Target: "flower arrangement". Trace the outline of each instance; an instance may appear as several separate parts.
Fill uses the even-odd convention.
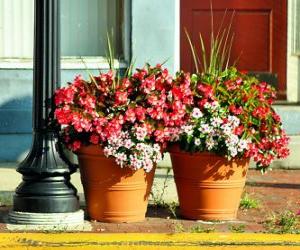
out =
[[[181,130],[179,142],[182,149],[191,152],[199,152],[204,151],[213,152],[226,157],[229,159],[236,157],[240,157],[253,158],[256,163],[257,168],[263,172],[267,169],[271,162],[277,158],[286,158],[289,154],[288,144],[289,140],[284,130],[279,116],[272,107],[272,105],[276,97],[275,89],[265,82],[261,82],[256,78],[239,71],[233,66],[229,67],[230,52],[234,38],[230,37],[231,24],[222,31],[222,25],[215,38],[212,32],[210,44],[210,50],[208,55],[201,33],[200,40],[201,55],[199,56],[191,39],[187,31],[186,33],[193,57],[196,73],[189,77],[191,89],[193,97],[192,105],[186,108],[190,118],[187,123]],[[188,73],[178,72],[175,81],[179,81]],[[202,72],[199,71],[202,66]]]
[[[147,172],[151,171],[154,165],[161,160],[163,150],[168,142],[179,138],[179,127],[186,122],[187,116],[185,105],[192,102],[191,92],[189,82],[177,82],[174,86],[172,76],[160,65],[153,67],[147,65],[142,69],[137,69],[130,77],[116,77],[112,70],[107,73],[103,73],[98,76],[91,76],[90,81],[85,81],[81,76],[77,76],[68,86],[58,89],[55,95],[55,116],[58,122],[62,127],[62,139],[69,149],[76,152],[81,146],[92,144],[101,146],[106,156],[115,158],[117,164],[122,167],[130,167],[136,170],[142,168]]]
[[[193,86],[193,91],[194,105],[190,107],[190,121],[183,127],[179,140],[182,149],[191,152],[209,151],[222,155],[230,159],[236,157],[252,157],[256,163],[258,168],[264,171],[276,158],[284,158],[288,156],[289,152],[287,147],[289,139],[284,130],[279,116],[271,106],[276,96],[274,88],[264,82],[260,82],[254,77],[249,76],[233,67],[223,70],[220,75],[210,74],[194,74],[191,78],[191,86]]]

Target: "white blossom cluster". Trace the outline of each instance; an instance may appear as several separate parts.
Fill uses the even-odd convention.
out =
[[[111,156],[115,157],[116,163],[121,167],[129,167],[135,170],[143,168],[146,172],[150,172],[155,164],[159,162],[162,158],[161,150],[159,144],[156,143],[152,144],[147,143],[143,141],[146,135],[141,129],[136,129],[134,134],[137,140],[131,136],[128,131],[122,132],[109,138],[107,146],[104,147],[104,153],[107,157]]]
[[[199,108],[193,108],[192,113],[193,123],[182,127],[181,130],[181,135],[184,135],[188,138],[193,142],[195,146],[203,148],[208,151],[217,151],[221,148],[224,148],[224,144],[227,151],[226,155],[229,159],[238,155],[238,153],[241,153],[247,150],[249,142],[241,138],[236,133],[235,135],[235,130],[239,127],[240,123],[239,118],[235,116],[227,115],[217,102],[207,103],[204,105],[204,109],[203,113]]]

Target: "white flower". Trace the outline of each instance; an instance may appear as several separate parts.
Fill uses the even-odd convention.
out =
[[[154,151],[159,152],[160,152],[161,149],[159,144],[155,143],[153,146]]]
[[[124,166],[126,161],[127,161],[127,157],[125,153],[118,153],[115,155],[117,164],[121,166],[122,167]]]
[[[199,129],[200,132],[208,134],[212,132],[213,128],[209,126],[210,125],[205,123],[201,125]]]
[[[211,107],[213,110],[217,110],[218,106],[219,108],[219,103],[216,101],[215,101],[211,103]]]
[[[234,116],[228,116],[228,122],[234,126],[234,127],[238,127],[240,123],[240,119],[238,117]]]
[[[223,122],[223,120],[219,117],[213,117],[211,120],[211,125],[214,127],[219,127]]]
[[[130,139],[126,139],[123,144],[123,146],[127,148],[128,149],[130,149],[134,144]]]
[[[236,147],[229,147],[228,149],[231,157],[235,157],[236,156],[238,152]]]
[[[147,159],[144,163],[144,167],[142,168],[144,168],[146,172],[150,172],[152,169],[153,168],[153,164],[151,160],[149,159]]]
[[[136,130],[136,138],[139,140],[144,140],[147,135],[147,129],[142,127],[137,127]]]
[[[186,125],[182,127],[182,131],[188,135],[192,135],[193,133],[193,126],[191,125]]]
[[[206,140],[206,143],[205,141],[207,149],[209,150],[213,149],[213,148],[216,144],[216,143],[212,137],[208,137]]]
[[[199,146],[201,144],[201,140],[199,138],[195,138],[194,140],[194,144],[197,146]]]
[[[204,105],[204,108],[209,109],[211,108],[211,104],[208,102],[207,101]]]
[[[246,140],[240,140],[238,144],[238,152],[242,152],[246,149],[248,148],[248,141]]]
[[[203,114],[199,108],[194,108],[192,112],[192,117],[197,119],[203,117]]]
[[[232,133],[232,128],[229,124],[225,124],[221,126],[222,129],[224,134],[227,135],[231,135]]]

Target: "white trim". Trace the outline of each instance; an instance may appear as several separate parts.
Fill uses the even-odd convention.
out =
[[[174,73],[180,70],[180,0],[175,0],[175,11],[174,30],[174,68]]]
[[[81,59],[79,58],[63,58],[61,62],[61,69],[86,69],[84,68],[93,69],[109,69],[109,66],[105,58],[101,57],[86,57]],[[0,64],[0,69],[33,69],[33,60],[31,59],[12,59],[9,58],[5,59],[1,59]],[[115,60],[115,67],[118,68],[126,68],[128,64],[124,61]]]
[[[291,12],[290,14],[291,18],[291,22],[290,24],[292,29],[291,36],[291,51],[293,55],[295,55],[299,56],[300,54],[300,34],[299,30],[300,26],[300,5],[298,1],[299,0],[292,0],[291,5]]]
[[[132,59],[130,57],[131,55],[130,46],[131,40],[131,36],[130,38],[131,32],[131,28],[132,30],[131,23],[131,1],[129,0],[124,0],[124,16],[123,39],[123,46],[124,52],[123,50],[125,60],[128,62]]]
[[[293,52],[294,52],[294,44],[295,32],[299,32],[299,30],[293,30],[295,29],[295,25],[296,19],[295,21],[296,15],[294,14],[295,2],[299,0],[288,0],[287,29],[288,27],[287,38],[287,101],[290,102],[299,102],[300,100],[300,57],[295,55]]]

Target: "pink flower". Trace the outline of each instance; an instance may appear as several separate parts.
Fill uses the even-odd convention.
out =
[[[79,140],[75,140],[70,146],[70,148],[73,152],[74,151],[78,150],[81,146],[81,142]]]
[[[164,142],[164,131],[162,130],[155,130],[154,134],[155,138],[156,141],[159,142]]]
[[[232,105],[229,106],[229,111],[234,114],[237,115],[238,115],[242,114],[243,110],[244,109],[240,106],[241,107],[237,107],[237,106],[232,104]]]
[[[99,139],[100,139],[98,135],[94,134],[93,133],[90,137],[90,140],[89,141],[93,144],[98,144],[99,143]]]
[[[145,120],[146,110],[142,107],[139,106],[135,108],[134,111],[136,116],[139,121],[143,121]]]
[[[69,106],[67,105],[66,105],[62,108],[56,108],[54,114],[59,124],[64,125],[65,125],[69,124],[72,120],[72,114]]]
[[[74,113],[72,117],[72,124],[77,132],[82,132],[84,131],[89,132],[92,126],[92,124],[90,120],[84,117],[82,117],[82,115],[78,113]]]
[[[242,125],[239,126],[234,129],[234,134],[237,135],[242,135],[242,134],[244,131],[244,126]]]
[[[155,90],[155,85],[156,81],[155,80],[155,76],[153,75],[151,76],[150,76],[146,78],[142,81],[141,87],[146,94],[149,94],[150,92]]]
[[[125,116],[125,120],[130,122],[133,123],[134,123],[136,119],[135,110],[132,108],[130,108],[126,111]]]
[[[127,92],[125,92],[117,91],[115,94],[115,99],[116,97],[115,104],[117,106],[127,103],[127,94],[128,96]]]
[[[200,92],[203,96],[205,98],[212,98],[213,96],[213,91],[212,86],[209,85],[204,83],[199,83],[197,87]]]
[[[69,104],[73,103],[74,96],[75,92],[73,88],[71,87],[66,87],[68,88],[63,88],[56,90],[54,101],[55,101],[55,105],[59,105],[65,103],[65,104]]]

